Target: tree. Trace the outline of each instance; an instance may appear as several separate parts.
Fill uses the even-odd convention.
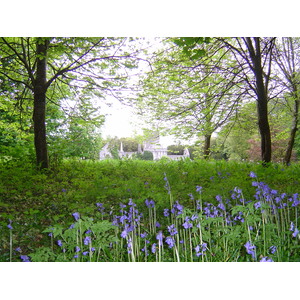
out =
[[[209,40],[210,43],[205,42],[204,38],[183,38],[181,39],[175,39],[175,43],[184,49],[176,47],[173,43],[165,43],[165,49],[161,50],[156,54],[152,69],[141,82],[141,87],[142,91],[139,96],[139,106],[143,114],[149,112],[151,121],[156,120],[160,121],[162,127],[169,128],[173,128],[170,132],[180,137],[184,137],[188,138],[197,136],[204,139],[203,154],[205,158],[209,157],[211,152],[210,147],[212,134],[219,128],[226,123],[231,114],[234,112],[242,95],[238,90],[240,83],[237,76],[233,73],[224,72],[225,68],[224,64],[233,64],[228,55],[228,50],[223,51],[220,47],[220,43],[216,40]]]
[[[286,37],[288,38],[283,38],[276,43],[275,56],[275,60],[281,72],[281,77],[279,74],[279,79],[284,86],[286,91],[285,95],[286,103],[290,107],[290,111],[292,116],[292,122],[290,132],[286,149],[284,157],[284,162],[287,166],[290,162],[298,128],[299,118],[299,106],[300,102],[299,85],[300,75],[299,70],[300,56],[300,42],[299,38]],[[290,105],[290,101],[292,101],[293,105]]]
[[[103,97],[104,90],[108,93],[115,93],[114,86],[123,82],[127,76],[126,72],[116,71],[122,64],[132,66],[133,64],[129,54],[120,49],[127,40],[122,38],[5,38],[0,38],[1,59],[0,70],[1,78],[5,78],[10,81],[23,87],[23,90],[30,91],[33,101],[33,114],[34,142],[36,154],[36,161],[38,166],[43,169],[49,167],[46,128],[46,105],[47,101],[51,101],[48,94],[50,86],[63,86],[76,91],[83,89],[88,93]]]
[[[261,139],[261,158],[264,164],[271,161],[271,139],[270,128],[268,118],[268,101],[270,100],[269,87],[271,76],[271,69],[273,57],[273,52],[276,38],[243,37],[241,38],[236,38],[234,42],[223,39],[224,45],[231,49],[239,65],[241,72],[240,76],[244,79],[248,86],[249,92],[253,91],[256,99],[257,106],[258,126]]]

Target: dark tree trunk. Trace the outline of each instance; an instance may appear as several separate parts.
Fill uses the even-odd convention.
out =
[[[46,93],[47,89],[46,72],[46,57],[49,43],[48,40],[40,38],[42,39],[38,39],[36,46],[37,58],[36,76],[35,79],[33,92],[34,94],[34,109],[33,113],[34,133],[34,142],[36,154],[36,159],[38,167],[42,169],[45,169],[49,167],[46,137],[46,126],[45,122],[46,108]]]
[[[264,81],[264,75],[261,62],[260,38],[254,38],[255,46],[255,50],[252,43],[251,38],[246,38],[248,48],[253,65],[252,71],[253,71],[255,78],[256,85],[257,103],[258,123],[261,139],[261,156],[263,164],[271,162],[271,139],[270,128],[268,118],[268,102],[267,89],[266,85]]]
[[[208,134],[203,137],[205,138],[204,143],[203,154],[205,159],[208,159],[210,157],[211,149],[210,150],[211,142],[211,136],[212,135]]]
[[[299,112],[299,101],[297,91],[297,87],[295,92],[296,98],[294,102],[294,106],[293,123],[291,129],[287,147],[284,159],[284,163],[287,165],[289,165],[291,160],[292,152],[298,128]]]

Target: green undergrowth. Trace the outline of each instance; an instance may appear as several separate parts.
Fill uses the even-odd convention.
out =
[[[25,254],[37,248],[48,244],[48,238],[42,232],[48,227],[55,224],[65,226],[73,222],[72,213],[77,212],[87,217],[93,217],[97,210],[95,203],[101,202],[107,207],[117,210],[119,203],[127,203],[129,199],[133,199],[136,204],[142,206],[147,198],[155,201],[157,214],[162,214],[170,200],[170,190],[174,202],[178,201],[188,209],[192,209],[194,204],[192,197],[196,195],[196,186],[202,186],[202,202],[216,203],[216,196],[219,195],[225,198],[237,187],[242,190],[244,199],[252,197],[256,189],[251,184],[250,172],[254,172],[260,180],[281,193],[293,194],[299,192],[300,164],[295,164],[288,167],[278,164],[271,164],[265,168],[261,164],[218,161],[188,160],[175,161],[163,160],[155,162],[151,161],[126,160],[87,161],[79,160],[66,160],[57,169],[44,172],[39,172],[30,164],[11,161],[0,163],[0,261],[10,261],[12,253],[8,250],[20,246]],[[12,234],[7,227],[10,219],[13,225]],[[168,187],[164,178],[168,180]]]

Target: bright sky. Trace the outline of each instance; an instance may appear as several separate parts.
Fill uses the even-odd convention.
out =
[[[105,138],[109,136],[112,137],[132,137],[136,134],[142,134],[141,126],[142,122],[140,118],[134,114],[134,108],[130,107],[126,105],[122,104],[115,99],[111,107],[106,106],[102,108],[102,113],[106,113],[106,120],[104,125],[101,130],[103,137]],[[167,146],[175,143],[173,137],[169,136],[161,137],[160,140],[162,146],[167,147]]]

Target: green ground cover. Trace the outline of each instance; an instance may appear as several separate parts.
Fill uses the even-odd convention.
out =
[[[286,167],[276,163],[264,168],[260,164],[217,161],[188,160],[176,161],[162,160],[157,162],[133,160],[81,161],[69,160],[62,163],[60,167],[47,173],[40,173],[28,164],[11,161],[2,163],[0,167],[0,261],[115,261],[287,261],[300,261],[299,246],[298,219],[300,167],[296,164]]]

